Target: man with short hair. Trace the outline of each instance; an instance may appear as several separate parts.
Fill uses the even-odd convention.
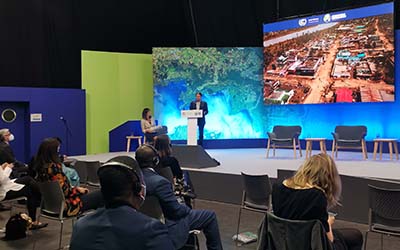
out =
[[[4,129],[0,129],[0,165],[4,163],[13,164],[14,166],[13,171],[11,175],[14,178],[20,177],[18,173],[27,173],[28,171],[28,167],[23,163],[16,160],[15,155],[10,145],[10,142],[14,140],[14,136],[10,131],[9,129],[5,128]]]
[[[202,146],[203,146],[204,130],[205,125],[206,121],[205,122],[205,117],[208,113],[208,107],[207,102],[203,101],[202,100],[202,93],[197,91],[195,100],[190,103],[190,110],[201,110],[203,111],[203,115],[202,117],[197,119],[198,126],[199,130],[199,139],[198,144]]]
[[[130,249],[141,250],[170,250],[174,249],[171,241],[169,237],[167,228],[159,221],[149,217],[137,211],[140,207],[145,199],[145,188],[142,173],[136,161],[132,158],[128,156],[119,156],[110,160],[101,167],[98,171],[100,181],[101,189],[105,204],[105,208],[98,209],[96,212],[85,216],[77,221],[74,227],[72,234],[70,248],[72,250],[126,250]]]
[[[222,247],[216,214],[212,211],[206,210],[199,210],[191,209],[184,204],[178,202],[173,190],[172,185],[169,181],[155,172],[154,168],[158,165],[159,161],[158,155],[156,149],[150,145],[143,145],[137,149],[135,155],[137,161],[142,170],[146,185],[147,195],[157,197],[164,215],[170,236],[176,249],[179,249],[183,247],[188,239],[190,230],[202,230],[206,238],[206,242],[208,250],[221,250]]]

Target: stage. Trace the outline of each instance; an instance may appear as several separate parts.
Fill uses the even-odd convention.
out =
[[[183,167],[183,169],[200,172],[240,175],[242,172],[256,175],[267,174],[272,178],[278,178],[278,169],[283,170],[296,170],[302,163],[305,159],[304,152],[302,157],[293,158],[293,151],[286,149],[277,149],[275,158],[272,155],[272,150],[270,150],[270,157],[266,158],[266,148],[258,148],[256,149],[206,149],[207,153],[212,157],[219,161],[221,165],[216,167],[199,169]],[[367,160],[363,160],[361,152],[352,152],[340,151],[336,163],[340,174],[350,176],[394,180],[400,182],[400,160],[389,160],[389,154],[383,154],[383,159],[379,161],[379,154],[376,161],[372,159],[373,155],[369,152]],[[114,152],[108,153],[92,155],[72,156],[70,157],[78,160],[89,161],[97,161],[104,162],[118,155],[128,155],[134,157],[134,152]],[[313,154],[320,153],[314,149]]]
[[[194,185],[196,193],[200,199],[236,204],[240,204],[242,195],[243,186],[240,174],[243,172],[256,175],[268,174],[272,183],[278,182],[292,175],[295,170],[301,165],[305,158],[303,151],[303,157],[294,159],[292,150],[284,149],[278,149],[276,152],[276,157],[272,157],[272,149],[270,152],[270,157],[266,158],[266,148],[259,148],[257,149],[214,149],[206,150],[209,155],[221,163],[220,166],[209,168],[198,169],[185,167],[183,169],[188,170]],[[400,161],[396,160],[390,160],[388,154],[383,154],[383,159],[379,161],[379,154],[376,161],[372,159],[373,155],[369,152],[367,160],[363,160],[361,152],[352,152],[340,151],[336,162],[342,181],[342,206],[335,209],[339,213],[338,218],[349,221],[361,223],[368,223],[368,185],[372,185],[387,188],[393,188],[400,189]],[[118,155],[128,155],[134,157],[134,152],[113,152],[104,154],[75,156],[71,156],[71,158],[84,161],[97,161],[104,162]],[[313,154],[320,152],[314,149]]]

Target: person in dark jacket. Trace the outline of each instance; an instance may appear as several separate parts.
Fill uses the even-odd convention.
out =
[[[203,146],[204,132],[204,128],[206,121],[205,122],[205,117],[208,113],[208,107],[207,102],[203,101],[202,100],[202,94],[203,93],[200,92],[196,93],[196,99],[190,103],[190,110],[202,110],[203,112],[203,117],[197,119],[199,131],[199,140],[198,145],[199,145]]]
[[[174,248],[168,234],[167,228],[159,221],[149,217],[137,211],[145,199],[145,187],[141,171],[136,161],[132,158],[128,156],[119,156],[110,160],[101,167],[98,172],[101,186],[101,190],[105,203],[105,208],[98,209],[97,211],[78,220],[74,226],[71,239],[71,250],[126,250],[130,249],[141,250],[173,250]]]
[[[28,173],[28,166],[22,162],[18,161],[15,156],[14,152],[11,146],[10,147],[10,142],[14,140],[15,138],[14,136],[9,129],[5,128],[4,129],[0,129],[0,165],[4,163],[14,164],[13,165],[13,169],[11,175],[12,178],[16,178],[20,176],[20,175],[24,173]]]
[[[190,230],[202,230],[205,235],[207,242],[206,242],[208,250],[220,250],[222,247],[216,215],[213,211],[205,210],[199,210],[191,209],[187,206],[178,202],[176,197],[174,194],[171,183],[166,179],[156,173],[154,169],[159,164],[159,157],[155,148],[149,145],[143,145],[137,149],[135,155],[137,161],[142,170],[145,182],[146,183],[147,195],[157,197],[161,206],[167,225],[170,237],[172,240],[176,249],[182,248],[188,239]]]
[[[341,192],[341,181],[334,160],[329,156],[323,153],[309,157],[297,171],[294,176],[274,185],[272,193],[272,203],[275,215],[284,219],[297,220],[311,220],[316,219],[321,222],[326,232],[326,236],[333,244],[335,250],[347,249],[350,250],[361,250],[363,243],[363,238],[361,232],[356,229],[332,229],[335,220],[334,216],[328,215],[328,209],[338,205]]]

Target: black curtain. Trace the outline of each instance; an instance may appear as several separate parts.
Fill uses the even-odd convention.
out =
[[[282,0],[278,1],[254,0],[174,0],[164,1],[160,0],[146,1],[118,0],[18,0],[10,1],[2,0],[0,6],[0,86],[23,86],[77,88],[81,88],[81,50],[94,50],[139,53],[151,53],[152,47],[219,46],[235,47],[262,46],[262,23],[275,21],[279,18],[316,13],[341,8],[347,8],[379,2],[375,0],[344,0],[340,1],[334,0],[319,1],[311,0]],[[194,20],[198,38],[196,43],[192,20]],[[395,12],[398,12],[398,0]]]

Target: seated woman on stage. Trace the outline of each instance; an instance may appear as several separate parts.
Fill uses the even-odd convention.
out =
[[[58,181],[61,188],[65,196],[66,204],[65,210],[64,212],[66,216],[74,216],[85,211],[95,209],[104,205],[102,195],[100,191],[94,191],[90,193],[87,188],[79,187],[72,187],[62,168],[61,160],[58,154],[58,148],[60,145],[58,140],[54,138],[47,138],[40,144],[39,149],[34,161],[38,182],[54,181]]]
[[[165,126],[157,126],[155,123],[154,119],[152,118],[151,111],[149,108],[144,108],[142,112],[141,127],[142,131],[145,136],[145,141],[150,144],[153,144],[154,140],[154,137],[158,135],[167,134],[167,127]]]
[[[309,220],[316,219],[320,220],[326,232],[328,238],[333,244],[335,250],[347,249],[352,250],[361,249],[363,244],[363,238],[361,232],[356,229],[331,229],[336,218],[328,215],[328,209],[338,205],[341,192],[341,181],[335,164],[332,158],[325,154],[312,155],[313,156],[306,160],[293,177],[285,180],[281,183],[274,185],[272,193],[272,199],[274,214],[282,218],[296,220]]]
[[[161,167],[170,167],[174,177],[177,179],[182,179],[183,177],[183,173],[178,161],[175,157],[171,155],[172,152],[171,143],[170,139],[168,135],[159,135],[154,138],[154,146],[157,150],[160,158],[160,163]]]

